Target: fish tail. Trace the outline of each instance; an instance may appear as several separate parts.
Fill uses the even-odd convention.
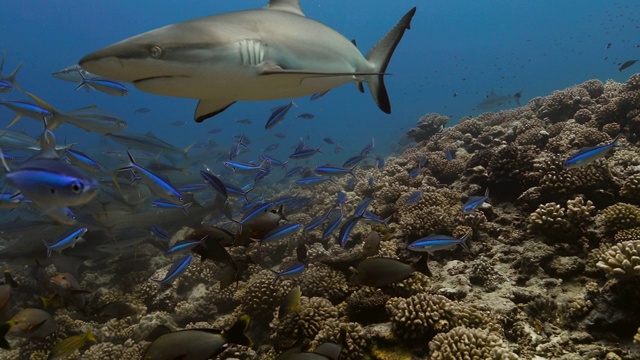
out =
[[[395,49],[400,41],[406,30],[410,28],[411,20],[415,13],[416,9],[415,7],[408,12],[402,18],[369,52],[366,57],[369,62],[374,66],[373,72],[379,74],[367,76],[367,83],[371,93],[377,105],[384,113],[391,113],[391,107],[388,95],[384,83],[384,74]]]
[[[6,338],[7,333],[9,332],[13,324],[11,322],[7,322],[5,323],[0,325],[0,348],[8,350],[12,349]]]
[[[468,252],[470,252],[470,249],[468,245],[468,241],[471,236],[472,232],[473,231],[470,231],[466,234],[460,239],[461,241],[460,243],[463,248]]]
[[[6,173],[12,172],[11,171],[5,159],[4,154],[1,148],[0,149],[0,159],[2,162],[3,167]]]
[[[23,92],[19,85],[18,84],[16,78],[16,76],[22,65],[22,63],[20,63],[16,68],[7,78],[7,79],[18,91]]]
[[[428,261],[429,253],[427,252],[422,256],[414,263],[411,265],[414,270],[422,273],[428,276],[432,276],[432,274],[428,266]]]
[[[49,258],[51,255],[51,248],[48,243],[44,240],[42,240],[43,244],[47,247],[47,257]]]
[[[252,342],[245,334],[245,332],[249,326],[250,322],[250,317],[247,315],[242,315],[232,326],[229,330],[225,331],[223,335],[227,342],[230,343],[242,345],[250,347],[254,344]]]
[[[190,208],[193,204],[193,202],[189,202],[181,206],[182,210],[185,214],[186,215],[188,215],[188,208]]]

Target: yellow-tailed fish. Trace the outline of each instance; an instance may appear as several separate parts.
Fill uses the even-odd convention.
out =
[[[89,327],[84,334],[71,336],[57,343],[51,350],[47,359],[48,360],[52,360],[63,359],[65,358],[77,350],[81,349],[83,347],[89,342],[96,342],[97,340],[93,335]]]

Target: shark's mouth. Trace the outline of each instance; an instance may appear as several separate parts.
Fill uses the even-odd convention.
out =
[[[156,76],[138,79],[131,82],[135,85],[141,84],[141,83],[150,81],[163,79],[180,78],[186,78],[189,76],[181,75],[164,75],[160,76]]]

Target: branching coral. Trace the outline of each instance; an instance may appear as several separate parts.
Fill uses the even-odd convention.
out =
[[[309,297],[323,297],[329,299],[333,304],[338,303],[346,298],[349,287],[346,276],[343,273],[336,271],[325,265],[319,264],[310,264],[303,274],[297,279],[303,294]]]
[[[612,235],[622,230],[640,227],[640,208],[630,204],[622,203],[618,203],[605,208],[599,216],[599,220],[606,234],[612,234]]]
[[[640,274],[640,240],[634,241],[627,241],[614,245],[607,251],[602,253],[596,266],[606,272],[607,276],[614,277],[636,276]]]

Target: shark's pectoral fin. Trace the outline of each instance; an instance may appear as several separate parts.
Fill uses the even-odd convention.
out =
[[[235,100],[223,99],[200,99],[194,117],[195,121],[199,123],[222,112],[232,105],[236,102]]]

